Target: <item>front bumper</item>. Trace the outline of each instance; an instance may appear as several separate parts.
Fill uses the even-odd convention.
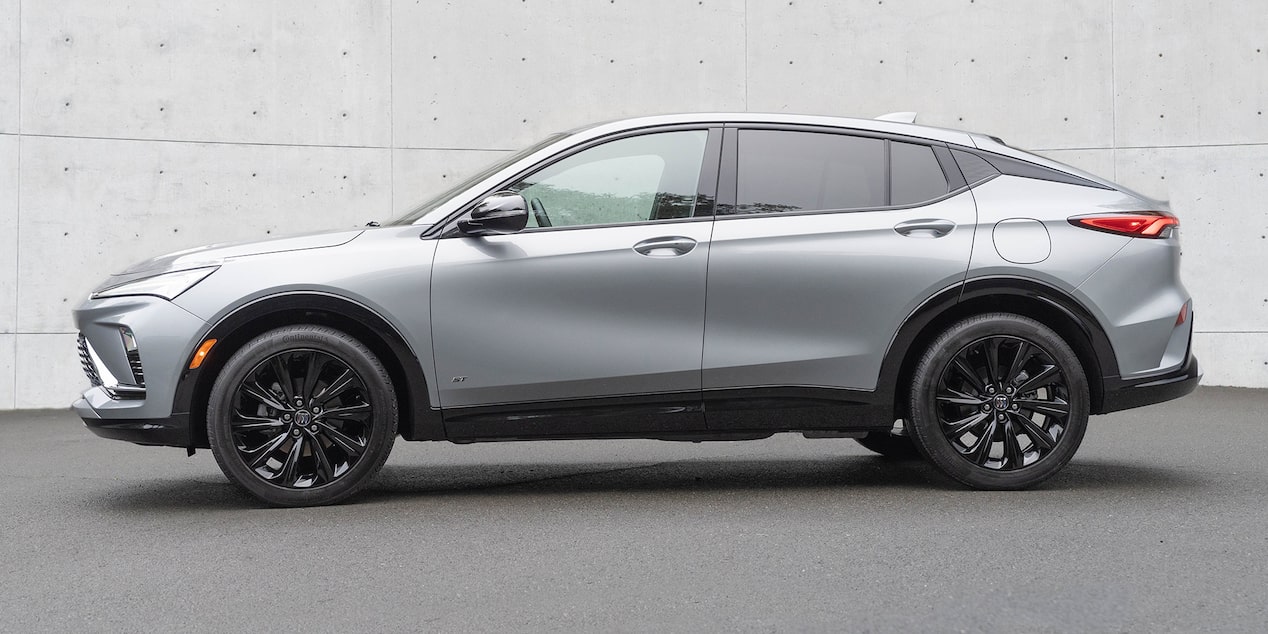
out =
[[[1116,378],[1106,379],[1102,406],[1097,413],[1109,413],[1163,402],[1184,396],[1192,392],[1197,386],[1202,376],[1197,358],[1189,352],[1185,361],[1179,368],[1166,374],[1128,381]]]
[[[143,390],[123,394],[117,389],[111,395],[108,385],[93,385],[71,407],[92,431],[100,436],[145,444],[188,447],[191,442],[186,412],[174,411],[174,395],[194,349],[208,328],[207,323],[171,302],[157,297],[140,296],[87,300],[74,311],[75,324],[92,349],[92,356],[84,365],[98,364],[113,377],[134,377],[143,367],[144,377]],[[139,358],[139,368],[132,367],[120,335],[122,328],[134,336]]]
[[[121,418],[100,418],[89,399],[110,398],[101,387],[94,387],[73,403],[72,408],[90,431],[103,438],[121,440],[143,445],[171,446],[176,447],[192,447],[193,443],[189,427],[188,414],[177,414],[162,418],[137,419]]]

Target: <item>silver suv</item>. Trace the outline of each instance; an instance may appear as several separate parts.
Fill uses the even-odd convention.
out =
[[[888,456],[922,455],[949,476],[977,489],[1017,489],[1043,482],[1068,462],[1084,437],[1088,416],[1163,401],[1191,392],[1200,375],[1190,349],[1193,318],[1190,297],[1178,279],[1178,221],[1163,204],[1077,169],[1017,150],[992,137],[890,121],[747,113],[658,116],[601,124],[558,135],[525,149],[384,226],[184,251],[143,262],[103,282],[75,312],[83,366],[92,385],[73,406],[95,434],[145,444],[210,449],[228,478],[272,505],[315,505],[341,501],[364,487],[385,461],[395,438],[459,442],[573,438],[646,438],[686,441],[756,439],[787,431],[818,438],[851,438]]]

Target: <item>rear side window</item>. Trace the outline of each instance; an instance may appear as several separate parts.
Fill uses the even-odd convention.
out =
[[[891,141],[890,146],[892,171],[891,180],[891,205],[900,206],[917,204],[937,198],[947,193],[949,189],[947,179],[931,147],[923,145]]]
[[[737,195],[737,213],[743,214],[885,207],[887,195],[885,184],[884,140],[843,135],[771,130],[740,130],[738,138]]]
[[[737,195],[735,213],[745,214],[866,209],[916,205],[942,197],[952,189],[933,148],[925,145],[841,134],[775,130],[740,130],[738,134]]]

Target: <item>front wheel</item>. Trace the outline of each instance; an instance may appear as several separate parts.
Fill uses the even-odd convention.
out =
[[[214,382],[208,406],[208,434],[212,452],[226,477],[256,497],[276,506],[310,506],[330,504],[350,497],[367,485],[388,458],[396,434],[398,410],[394,389],[387,371],[371,351],[347,334],[327,327],[300,325],[271,330],[250,341],[231,357]]]
[[[1013,314],[995,313],[972,317],[954,324],[934,340],[914,371],[909,407],[912,414],[909,430],[918,449],[945,474],[972,488],[999,490],[1023,489],[1045,481],[1070,461],[1083,439],[1089,414],[1089,390],[1083,367],[1069,345],[1056,333],[1038,321]]]

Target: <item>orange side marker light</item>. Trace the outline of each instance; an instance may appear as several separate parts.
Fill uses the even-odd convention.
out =
[[[212,348],[217,343],[217,339],[207,339],[199,346],[192,359],[189,365],[189,369],[197,369],[202,363]]]

